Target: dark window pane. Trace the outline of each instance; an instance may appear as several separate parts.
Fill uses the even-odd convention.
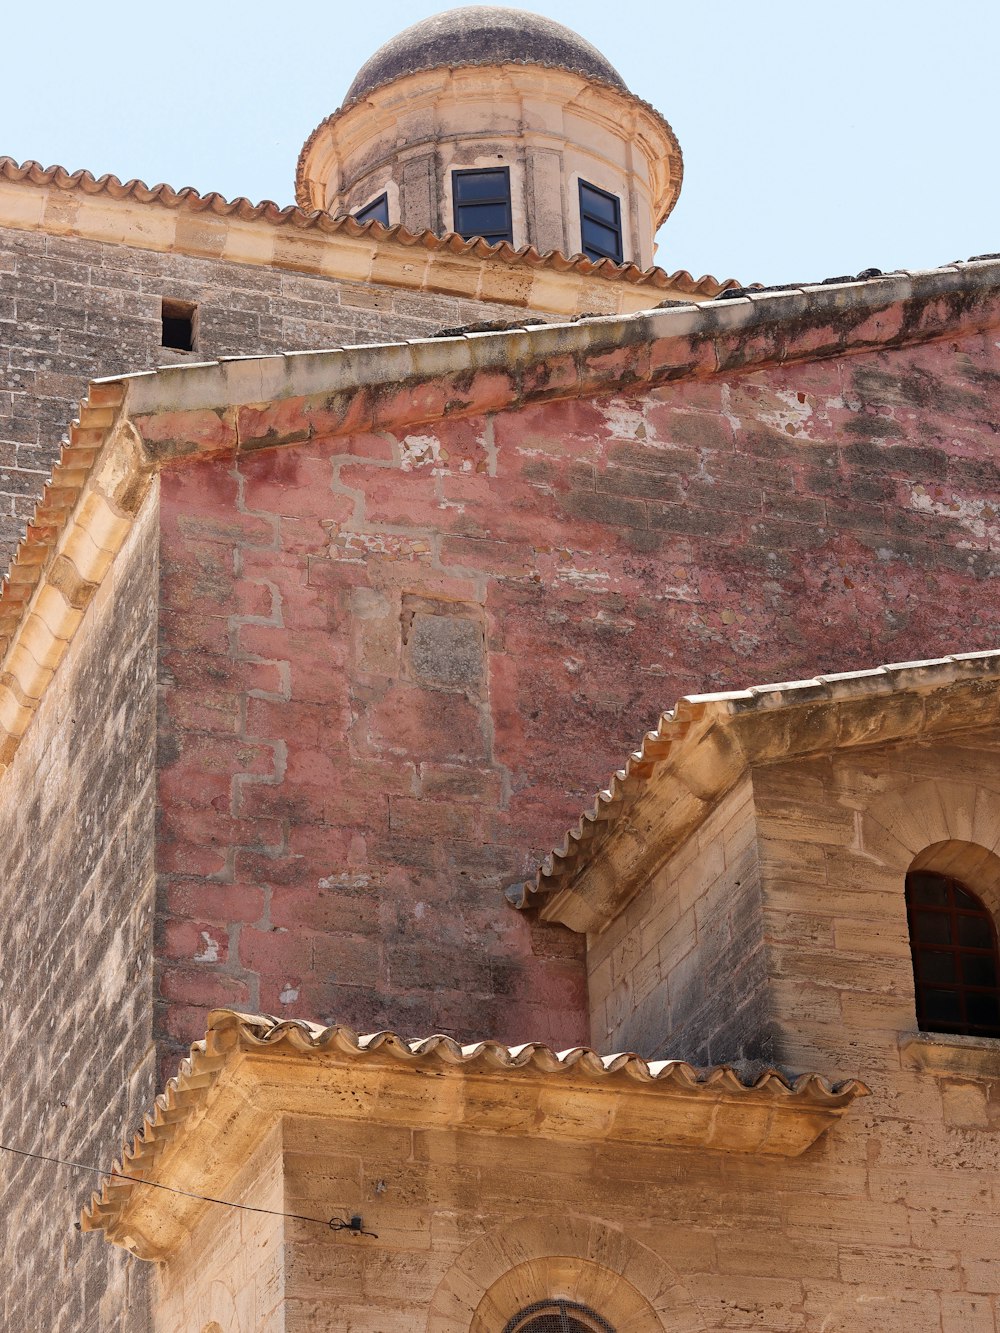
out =
[[[951,920],[948,914],[915,911],[914,916],[914,927],[917,940],[922,943],[947,944],[952,943]]]
[[[387,194],[384,193],[356,212],[354,216],[359,223],[365,223],[373,220],[389,226],[389,218]]]
[[[993,933],[990,921],[981,916],[961,915],[957,918],[958,924],[958,941],[962,946],[984,949],[990,949],[993,945]]]
[[[508,228],[509,212],[506,206],[501,204],[477,204],[464,206],[460,210],[461,227],[463,234],[482,235],[497,233],[505,234]]]
[[[966,994],[966,1006],[969,1025],[980,1028],[995,1028],[1000,1022],[1000,1002],[996,995],[985,994],[972,991]]]
[[[581,242],[584,253],[593,260],[608,258],[620,264],[623,257],[620,201],[614,196],[582,181],[580,187]]]
[[[924,1019],[932,1023],[944,1023],[953,1024],[961,1022],[962,1015],[958,990],[947,990],[929,987],[925,987],[922,991]]]
[[[946,906],[948,902],[947,882],[942,876],[925,874],[920,872],[912,872],[907,878],[907,896],[912,903],[937,906]]]
[[[495,171],[457,172],[454,176],[456,202],[460,204],[483,201],[503,201],[509,198],[508,174],[506,170]]]
[[[584,214],[603,221],[617,229],[619,222],[619,207],[618,200],[585,184],[580,188]]]
[[[454,172],[452,176],[454,199],[454,226],[456,231],[466,239],[481,236],[493,243],[503,240],[513,243],[509,177],[507,169],[493,171]]]
[[[962,959],[962,967],[963,979],[966,984],[972,986],[997,987],[997,968],[995,958],[990,954],[963,954]]]
[[[583,220],[582,233],[585,245],[598,249],[607,254],[612,255],[618,253],[618,235],[616,231],[599,223],[588,220]]]
[[[956,907],[963,910],[970,910],[978,912],[982,910],[981,905],[977,899],[970,893],[961,888],[952,881],[952,891]]]
[[[952,953],[925,951],[921,951],[917,957],[920,980],[927,982],[949,983],[958,981],[960,977],[956,976],[956,956]]]

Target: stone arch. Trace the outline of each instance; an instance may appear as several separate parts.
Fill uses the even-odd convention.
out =
[[[958,851],[956,844],[963,844],[982,853],[984,864],[989,855],[1000,856],[1000,793],[978,784],[929,779],[887,792],[874,801],[861,815],[860,840],[862,852],[900,875],[900,886],[909,869],[941,867],[915,863],[919,857],[934,855],[939,861],[949,855],[943,845],[951,844],[966,866],[973,868],[976,858],[972,851]]]
[[[908,867],[908,871],[925,870],[955,878],[978,897],[1000,925],[1000,854],[977,843],[958,840],[946,840],[931,844],[920,851]]]
[[[515,1220],[480,1237],[457,1257],[439,1284],[428,1312],[427,1333],[495,1333],[515,1314],[536,1301],[560,1295],[590,1307],[610,1321],[618,1333],[660,1333],[676,1321],[692,1333],[705,1327],[698,1311],[670,1266],[657,1254],[619,1229],[588,1217],[544,1215]]]
[[[905,899],[906,876],[910,871],[923,870],[949,875],[975,893],[1000,927],[1000,792],[972,782],[929,779],[904,785],[880,796],[859,816],[860,852],[881,866],[898,890],[900,943],[910,940]],[[916,981],[911,967],[908,978],[913,988],[913,1025],[917,1025]]]

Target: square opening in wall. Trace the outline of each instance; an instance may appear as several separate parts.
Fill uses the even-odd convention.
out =
[[[196,305],[192,302],[163,298],[161,308],[161,321],[162,325],[161,346],[182,351],[192,351],[194,347]]]

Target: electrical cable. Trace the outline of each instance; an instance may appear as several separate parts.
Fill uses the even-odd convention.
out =
[[[203,1195],[157,1182],[142,1179],[122,1172],[106,1170],[77,1162],[13,1147],[0,1142],[0,1151],[26,1158],[72,1168],[107,1178],[125,1180],[138,1185],[161,1190],[192,1199],[229,1208],[315,1224],[334,1231],[348,1231],[354,1234],[377,1238],[377,1234],[363,1229],[363,1219],[358,1215],[353,1215],[348,1219],[334,1217],[326,1219],[243,1204]],[[80,1230],[80,1223],[75,1223],[76,1228]]]

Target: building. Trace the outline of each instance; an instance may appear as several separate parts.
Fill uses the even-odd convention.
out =
[[[997,1333],[1000,845],[996,622],[999,260],[765,291],[651,268],[653,233],[680,189],[680,154],[670,129],[587,43],[544,19],[474,8],[417,24],[374,56],[301,155],[294,210],[0,164],[6,384],[0,390],[11,527],[28,518],[1,594],[3,1144],[51,1158],[118,1169],[102,1183],[76,1167],[4,1157],[4,1329],[189,1332],[647,1333],[729,1329]]]

